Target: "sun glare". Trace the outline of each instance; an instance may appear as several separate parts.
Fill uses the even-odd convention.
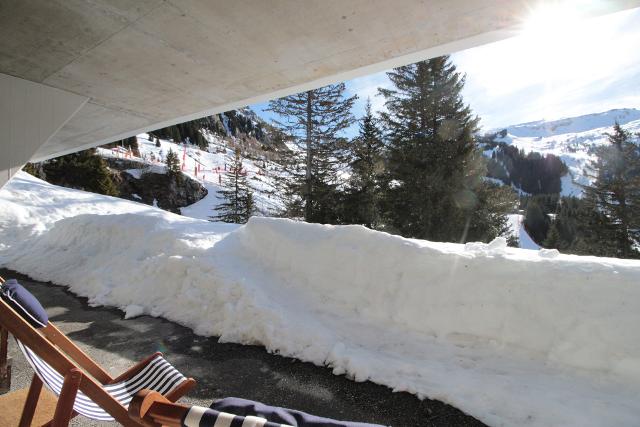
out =
[[[545,78],[552,80],[559,75],[571,75],[600,74],[602,65],[596,63],[589,51],[603,42],[599,39],[597,25],[590,19],[586,19],[583,12],[591,2],[584,0],[574,1],[558,1],[542,3],[531,10],[530,14],[522,26],[522,46],[531,66],[527,71],[529,75]]]
[[[491,122],[490,127],[523,121],[582,114],[587,104],[597,109],[601,102],[616,109],[624,95],[624,105],[638,105],[637,91],[629,81],[637,80],[639,66],[636,46],[640,45],[640,31],[636,30],[640,9],[613,13],[600,16],[593,12],[607,6],[605,0],[539,2],[534,6],[534,0],[529,0],[531,5],[529,12],[522,20],[515,35],[500,41],[453,54],[456,65],[467,74],[467,93],[479,110],[485,111],[485,117],[489,116],[486,111],[497,111],[514,116],[501,123]],[[513,114],[505,112],[506,108],[495,105],[517,105]]]
[[[541,3],[532,10],[523,25],[523,36],[537,39],[542,41],[551,40],[559,36],[565,36],[571,33],[573,28],[577,25],[580,20],[580,8],[578,2],[549,2]]]

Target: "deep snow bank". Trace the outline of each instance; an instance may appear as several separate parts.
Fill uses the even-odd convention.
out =
[[[444,339],[464,336],[466,340],[485,342],[497,346],[507,345],[527,349],[551,361],[573,366],[640,378],[640,314],[632,314],[624,308],[640,298],[640,263],[591,257],[557,256],[551,251],[529,253],[499,245],[469,244],[465,246],[404,239],[356,226],[335,227],[296,223],[286,220],[256,218],[237,232],[244,256],[264,269],[276,272],[283,286],[304,294],[312,301],[322,301],[322,306],[357,315],[363,321],[397,325],[405,329]]]
[[[247,226],[223,225],[182,217],[132,202],[56,187],[21,173],[0,192],[0,264],[38,278],[68,285],[76,293],[90,298],[91,303],[116,305],[131,315],[146,313],[180,322],[201,334],[221,336],[223,340],[263,345],[272,351],[332,367],[337,374],[346,373],[357,380],[371,380],[401,390],[446,401],[492,425],[580,425],[636,425],[640,410],[637,400],[640,389],[640,262],[559,255],[552,251],[534,251],[506,248],[504,243],[456,245],[405,239],[355,226],[333,227],[254,217]]]

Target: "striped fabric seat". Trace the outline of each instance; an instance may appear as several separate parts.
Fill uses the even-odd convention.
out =
[[[177,387],[186,378],[168,362],[159,355],[153,359],[136,375],[129,379],[115,384],[105,385],[104,389],[127,409],[135,393],[143,389],[150,389],[165,394]],[[59,373],[27,347],[17,340],[18,346],[24,354],[27,360],[43,383],[56,395],[60,395],[64,379]],[[94,420],[105,421],[111,421],[115,419],[79,390],[74,403],[74,410],[78,413]]]
[[[182,422],[182,427],[294,427],[289,425],[270,422],[264,418],[253,416],[243,416],[222,412],[207,408],[196,406],[192,406],[186,414]]]

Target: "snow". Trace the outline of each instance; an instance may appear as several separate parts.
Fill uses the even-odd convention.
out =
[[[159,164],[150,164],[144,168],[134,169],[127,169],[123,171],[137,179],[141,179],[143,174],[147,173],[166,174],[166,166]]]
[[[145,313],[179,322],[199,334],[220,336],[221,341],[263,345],[269,351],[326,366],[357,381],[369,380],[395,389],[448,402],[492,426],[637,426],[640,418],[640,286],[640,261],[575,256],[507,247],[503,238],[487,244],[438,243],[398,237],[357,226],[328,226],[268,218],[253,218],[244,226],[210,222],[177,215],[139,203],[54,186],[20,172],[0,192],[0,265],[28,274],[33,278],[67,285],[74,293],[88,297],[91,304],[117,306],[129,317]]]
[[[484,180],[490,183],[500,186],[504,185],[503,181],[499,179],[491,177],[484,177]]]
[[[124,171],[136,179],[140,179],[141,178],[143,173],[144,173],[144,169],[128,169]]]
[[[147,165],[142,169],[129,169],[124,171],[139,180],[145,172],[167,173],[163,162],[170,149],[177,154],[183,168],[182,173],[195,180],[199,181],[208,191],[207,196],[198,202],[180,209],[183,215],[200,219],[210,219],[215,213],[214,209],[222,200],[219,196],[221,177],[225,170],[225,166],[232,151],[226,146],[226,142],[213,134],[207,133],[203,135],[210,144],[209,151],[200,149],[194,145],[178,144],[167,140],[159,139],[160,147],[156,147],[155,142],[149,140],[148,134],[144,133],[137,136],[140,155],[139,159],[121,149],[109,149],[99,148],[98,153],[103,156],[123,158],[128,158]],[[274,166],[272,162],[243,159],[243,164],[254,192],[254,200],[259,214],[271,214],[282,208],[280,201],[271,197],[270,192],[274,187]],[[263,163],[267,166],[266,170],[261,167]]]
[[[519,248],[524,249],[538,250],[540,248],[530,236],[527,232],[524,226],[523,221],[524,216],[520,214],[509,214],[508,217],[509,225],[512,233],[518,238],[519,242]]]
[[[144,307],[134,304],[130,304],[124,308],[125,314],[124,319],[128,319],[140,316],[144,314],[145,314],[145,312]]]
[[[579,133],[605,127],[610,127],[617,121],[619,124],[624,125],[630,122],[640,120],[640,110],[634,109],[616,109],[605,112],[592,114],[549,121],[539,121],[510,126],[507,129],[508,134],[518,137],[547,137],[573,133]]]
[[[569,173],[561,177],[561,190],[560,195],[563,197],[581,197],[583,190],[575,181],[571,173]],[[585,177],[578,179],[583,182],[584,186],[591,182]]]

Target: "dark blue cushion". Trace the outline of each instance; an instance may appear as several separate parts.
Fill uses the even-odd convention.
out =
[[[37,299],[27,290],[14,279],[10,279],[0,286],[0,295],[4,301],[16,311],[35,328],[40,328],[46,326],[48,322],[48,317],[44,309]]]
[[[383,427],[379,425],[354,422],[339,421],[315,416],[300,411],[283,408],[268,406],[261,403],[245,399],[229,397],[215,402],[209,407],[215,410],[243,416],[247,416],[251,415],[261,417],[266,419],[270,422],[285,424],[297,427]]]

